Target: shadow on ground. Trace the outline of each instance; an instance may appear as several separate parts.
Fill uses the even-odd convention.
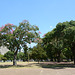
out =
[[[75,68],[75,65],[71,64],[46,64],[48,65],[41,64],[42,69],[43,68],[47,68],[58,69],[71,68]]]
[[[15,68],[24,67],[23,65],[19,65],[15,66],[11,65],[0,65],[0,68],[13,68],[11,67]]]
[[[30,68],[35,67],[44,68],[57,69],[72,68],[75,68],[75,65],[71,63],[65,63],[67,62],[63,63],[59,63],[49,62],[44,62],[46,63],[43,62],[38,63],[40,64],[36,63],[31,63],[24,65],[25,64],[21,65],[20,64],[16,66],[10,65],[0,65],[0,68],[20,68],[24,67],[25,68],[29,67]]]

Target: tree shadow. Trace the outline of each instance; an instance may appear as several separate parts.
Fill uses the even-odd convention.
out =
[[[19,65],[15,66],[11,65],[0,65],[0,68],[15,68],[24,67],[24,65]]]
[[[65,64],[59,63],[48,64],[44,63],[40,63],[40,66],[43,68],[49,68],[54,69],[58,69],[71,68],[75,68],[75,65],[71,63],[63,63]]]
[[[54,63],[56,62],[46,63],[43,62],[39,63],[30,63],[26,65],[23,66],[26,67],[32,67],[34,65],[38,67],[44,68],[57,69],[58,69],[71,68],[75,68],[75,65],[74,64],[65,62],[66,63]]]
[[[35,63],[22,64],[24,65],[20,64],[16,65],[18,66],[8,65],[0,65],[0,68],[20,68],[24,67],[25,68],[29,67],[32,68],[34,66],[42,68],[54,69],[58,69],[71,68],[75,68],[75,65],[72,63],[66,63],[68,62],[63,63],[51,62],[43,62],[37,63],[33,62]]]
[[[41,64],[42,69],[43,68],[47,68],[58,69],[71,68],[75,68],[75,65],[71,64],[54,64],[56,65],[52,64],[46,64],[48,65]]]

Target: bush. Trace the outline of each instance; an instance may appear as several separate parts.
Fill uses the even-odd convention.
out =
[[[24,53],[23,52],[19,52],[17,55],[17,59],[19,60],[23,60],[24,58]]]
[[[8,51],[8,52],[4,54],[4,58],[5,56],[4,60],[7,59],[7,60],[11,60],[12,61],[14,57],[13,58],[14,54],[12,51]]]
[[[2,60],[3,56],[3,55],[0,54],[0,60]]]

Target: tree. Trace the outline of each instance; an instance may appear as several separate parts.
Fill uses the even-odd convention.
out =
[[[28,49],[27,45],[24,45],[24,49],[23,47],[24,51],[23,61],[27,61],[28,59],[28,55],[27,51]]]
[[[74,57],[74,65],[75,63],[75,21],[71,21],[67,23],[70,23],[66,26],[69,26],[65,28],[63,32],[64,32],[64,39],[65,41],[71,49],[72,53]]]
[[[57,56],[58,58],[58,62],[60,59],[60,55],[63,49],[66,48],[71,48],[71,50],[71,51],[68,51],[71,52],[72,50],[73,57],[74,55],[74,65],[75,63],[75,21],[69,21],[71,22],[65,21],[67,22],[59,23],[57,24],[55,29],[54,29],[50,32],[47,33],[44,38],[43,37],[44,43],[45,45],[50,44],[52,44],[55,49],[55,51],[58,53],[55,53],[59,56]]]
[[[63,52],[63,54],[66,58],[68,62],[70,58],[71,60],[72,52],[70,48],[64,48],[62,54]]]
[[[39,30],[39,28],[37,26],[31,25],[30,24],[27,20],[24,20],[24,21],[20,23],[18,27],[14,26],[15,25],[8,24],[3,27],[4,28],[0,30],[2,31],[0,31],[3,42],[8,48],[10,50],[14,52],[13,66],[14,64],[16,66],[17,65],[16,61],[18,50],[22,50],[20,49],[24,47],[24,45],[27,45],[25,44],[30,43],[30,39],[32,41],[34,41],[35,37],[38,36],[37,30]],[[14,27],[16,28],[13,28]]]
[[[11,60],[11,62],[14,58],[14,53],[12,51],[8,51],[8,52],[4,54],[5,55],[3,56],[7,58],[7,60]]]
[[[17,55],[17,59],[19,60],[23,60],[24,58],[24,53],[23,52],[19,52]]]
[[[38,44],[37,46],[33,47],[31,54],[31,56],[35,61],[37,58],[38,64],[41,59],[45,59],[46,57],[46,53],[42,46]]]
[[[52,30],[52,31],[47,33],[43,39],[44,45],[45,45],[47,49],[46,49],[49,54],[47,55],[50,56],[51,60],[52,62],[53,60],[53,56],[55,58],[55,62],[57,57],[58,62],[60,62],[60,58],[61,50],[63,49],[63,45],[62,36],[61,38],[63,26],[61,24],[60,22],[59,24],[57,24],[56,28]],[[60,24],[61,26],[59,26]]]
[[[0,54],[0,61],[3,60],[4,62],[8,59],[7,58]]]
[[[3,56],[3,55],[0,54],[0,60],[2,60]]]

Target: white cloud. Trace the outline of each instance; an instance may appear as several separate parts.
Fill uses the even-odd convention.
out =
[[[53,28],[53,26],[50,26],[50,28]]]

